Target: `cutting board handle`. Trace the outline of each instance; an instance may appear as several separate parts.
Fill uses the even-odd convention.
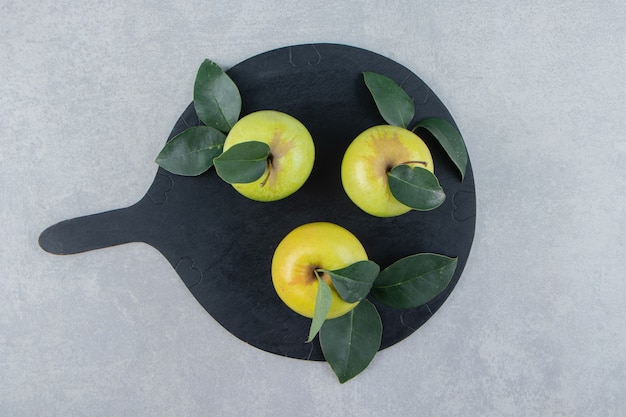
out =
[[[51,226],[44,230],[39,237],[39,244],[41,248],[50,253],[63,255],[79,253],[132,242],[138,240],[136,217],[132,206],[126,208],[118,209],[71,219],[65,220]]]

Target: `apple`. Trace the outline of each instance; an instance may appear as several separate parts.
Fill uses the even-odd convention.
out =
[[[379,217],[391,217],[401,215],[412,209],[400,202],[392,195],[388,182],[388,173],[396,166],[401,165],[418,166],[434,173],[433,159],[427,146],[421,138],[407,129],[391,125],[380,125],[369,128],[357,136],[348,147],[343,157],[341,168],[341,178],[344,189],[349,198],[360,208],[367,213]]]
[[[277,247],[274,253],[271,266],[272,282],[279,297],[287,306],[297,313],[308,318],[313,318],[319,282],[316,273],[331,288],[332,302],[326,318],[331,319],[344,315],[357,306],[359,302],[350,303],[343,300],[339,295],[334,287],[329,275],[321,270],[331,271],[344,268],[356,262],[368,259],[364,248],[356,236],[344,228],[336,224],[327,222],[314,222],[299,226],[286,235]]]
[[[273,110],[261,110],[247,115],[238,120],[228,134],[224,143],[224,152],[235,145],[252,141],[262,142],[269,146],[269,152],[266,171],[261,177],[254,181],[246,183],[233,183],[233,187],[241,194],[253,200],[266,202],[280,200],[296,192],[307,180],[312,170],[315,157],[315,150],[313,140],[307,128],[295,118],[285,113]]]

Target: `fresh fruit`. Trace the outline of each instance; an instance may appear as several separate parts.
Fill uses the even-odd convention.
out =
[[[218,174],[232,184],[239,193],[253,200],[260,201],[274,201],[282,199],[296,192],[307,180],[312,170],[315,157],[315,150],[313,140],[307,128],[295,118],[282,112],[271,110],[263,110],[246,115],[235,124],[226,137],[223,154],[214,160]],[[256,164],[256,171],[260,176],[254,175],[254,180],[247,179],[241,182],[226,179],[221,171],[224,164],[220,165],[222,161],[226,162],[229,156],[228,151],[237,145],[242,150],[241,157],[235,157],[235,164],[240,163]],[[266,151],[257,157],[247,156],[253,154],[246,151],[250,146],[264,144]]]
[[[358,238],[349,231],[337,224],[326,222],[314,222],[297,227],[284,237],[277,247],[273,256],[271,269],[273,285],[281,300],[290,308],[297,313],[306,317],[313,318],[315,309],[316,298],[319,285],[318,276],[331,288],[332,300],[326,319],[331,319],[344,315],[357,306],[358,302],[346,302],[339,295],[328,273],[323,272],[341,269],[360,261],[368,260],[366,252]]]
[[[427,146],[421,138],[414,133],[401,127],[389,125],[382,125],[369,128],[357,136],[349,146],[344,155],[341,168],[341,178],[344,189],[349,198],[365,212],[378,217],[391,217],[407,213],[412,208],[396,200],[389,187],[389,174],[392,169],[400,165],[423,168],[434,174],[433,159]]]

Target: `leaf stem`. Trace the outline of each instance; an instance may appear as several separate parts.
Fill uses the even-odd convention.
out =
[[[270,177],[273,165],[272,164],[273,157],[271,153],[270,153],[267,158],[267,165],[266,169],[267,173],[265,177],[261,183],[260,182],[260,187],[264,187],[269,179],[269,177]]]
[[[428,162],[419,160],[409,160],[411,161],[406,161],[399,164],[397,165],[402,165],[417,164],[424,165],[422,166],[426,167],[428,166]]]
[[[327,272],[327,271],[321,268],[314,268],[313,271],[315,275],[318,279],[323,280],[322,276]]]

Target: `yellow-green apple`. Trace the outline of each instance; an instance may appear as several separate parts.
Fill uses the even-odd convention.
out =
[[[390,125],[381,125],[369,128],[360,134],[351,142],[344,155],[341,168],[341,179],[345,192],[352,201],[365,212],[378,217],[388,217],[397,216],[408,212],[411,208],[399,202],[391,193],[388,182],[388,174],[394,167],[404,164],[411,166],[418,166],[434,172],[433,159],[427,146],[421,138],[414,133],[404,128]]]
[[[224,144],[224,152],[235,145],[251,141],[263,142],[269,146],[269,154],[265,173],[257,180],[247,183],[236,183],[231,185],[241,194],[253,200],[260,201],[274,201],[282,199],[294,193],[305,183],[309,176],[313,167],[315,156],[315,150],[313,140],[307,128],[295,118],[282,112],[271,110],[262,110],[249,114],[238,120],[228,134]]]
[[[359,261],[363,261],[368,259],[364,248],[356,236],[344,228],[336,224],[327,222],[314,222],[299,226],[284,237],[277,247],[273,256],[271,270],[273,285],[278,295],[287,306],[297,313],[309,318],[313,318],[315,309],[316,298],[319,285],[318,276],[331,288],[332,302],[326,318],[331,319],[344,315],[357,306],[358,302],[350,303],[343,300],[339,295],[334,287],[329,275],[321,270],[332,271],[346,267]]]

